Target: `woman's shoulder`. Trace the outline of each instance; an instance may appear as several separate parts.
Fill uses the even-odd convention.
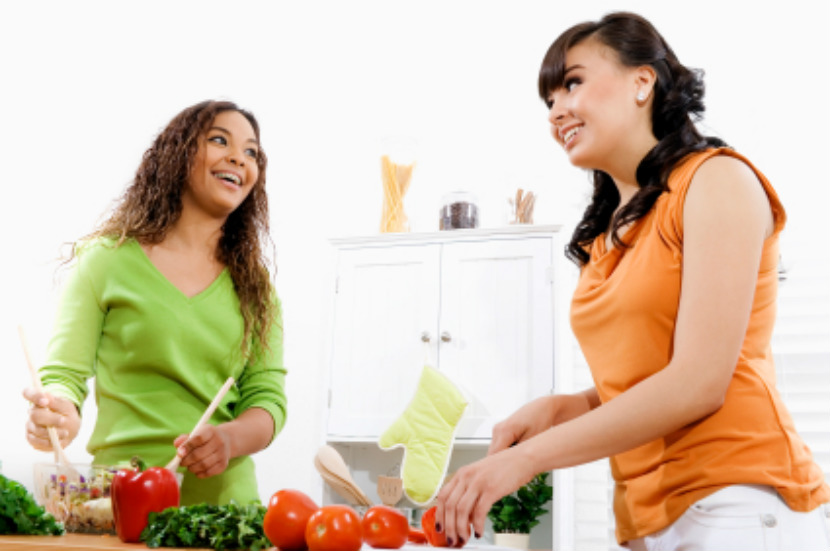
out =
[[[678,161],[671,170],[669,175],[667,184],[670,191],[677,191],[689,184],[699,169],[705,165],[725,165],[744,163],[749,162],[740,154],[728,147],[713,147],[689,153]]]
[[[78,263],[81,263],[88,267],[100,267],[98,268],[110,267],[114,263],[118,263],[126,255],[133,254],[137,243],[133,238],[120,239],[116,236],[97,236],[92,238],[81,240],[75,244],[75,255]]]
[[[765,194],[773,211],[777,230],[782,229],[785,219],[784,210],[772,186],[763,174],[744,155],[728,147],[719,147],[691,153],[682,159],[670,174],[668,183],[669,191],[661,205],[661,217],[678,227],[682,227],[682,222],[690,189],[694,187],[697,198],[705,204],[711,202],[725,202],[737,205],[753,197]]]
[[[760,181],[766,185],[768,183],[762,173],[743,155],[728,147],[706,149],[688,154],[679,161],[670,172],[667,183],[669,193],[665,200],[667,206],[672,205],[680,206],[684,203],[687,193],[693,182],[708,181],[737,182],[756,182]]]

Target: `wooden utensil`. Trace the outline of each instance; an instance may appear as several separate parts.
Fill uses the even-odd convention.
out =
[[[188,440],[192,434],[202,427],[208,421],[223,398],[234,382],[234,377],[229,377],[218,392],[188,436]],[[175,456],[164,468],[175,472],[178,467],[181,459],[177,452]]]
[[[73,467],[62,446],[54,426],[49,426],[47,429],[49,437],[55,457],[55,462],[58,466],[59,470],[66,476],[68,480],[79,481],[81,477],[80,473]],[[40,392],[43,392],[43,388],[42,383],[33,362],[23,326],[18,325],[18,332],[21,343],[34,388]]]
[[[346,500],[349,504],[357,506],[363,505],[367,507],[371,505],[366,497],[357,494],[354,488],[338,477],[328,472],[320,463],[319,458],[315,457],[314,462],[315,467],[318,471],[323,479],[335,492]]]
[[[345,480],[338,476],[328,471],[325,466],[321,463],[319,458],[315,456],[314,464],[323,479],[342,497],[348,501],[351,505],[361,505],[369,507],[372,505],[371,501],[362,491],[353,480]]]
[[[347,466],[341,455],[332,447],[328,445],[324,445],[320,447],[316,456],[317,460],[314,465],[319,465],[318,470],[322,469],[326,473],[332,477],[332,479],[338,481],[356,496],[360,500],[362,505],[370,506],[373,504],[353,479]]]
[[[383,504],[388,506],[393,507],[400,501],[403,493],[402,479],[397,477],[390,477],[379,475],[378,477],[377,490],[378,494]]]
[[[531,191],[525,192],[523,189],[519,188],[516,193],[514,205],[512,198],[510,201],[514,211],[514,218],[512,223],[521,224],[533,224],[533,208],[536,199],[535,194]]]
[[[524,200],[522,206],[522,216],[519,222],[529,224],[533,222],[533,208],[535,204],[536,197],[533,192],[527,192]]]
[[[323,479],[331,488],[348,502],[353,505],[361,505],[371,507],[371,502],[364,494],[360,493],[352,486],[333,474],[327,472],[323,466],[319,463],[319,459],[315,458],[315,466]]]

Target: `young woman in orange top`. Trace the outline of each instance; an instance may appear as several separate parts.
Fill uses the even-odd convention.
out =
[[[798,434],[775,386],[775,371],[770,344],[776,309],[778,238],[787,217],[769,181],[749,161],[717,139],[700,135],[693,122],[704,112],[701,74],[682,65],[652,24],[636,14],[615,13],[568,29],[550,46],[539,73],[539,93],[548,106],[552,135],[574,166],[593,171],[594,194],[567,248],[567,256],[582,269],[571,307],[572,327],[590,367],[596,386],[578,394],[545,397],[527,404],[495,428],[487,458],[460,469],[438,495],[437,523],[455,547],[482,533],[489,506],[543,471],[574,466],[609,456],[616,485],[614,502],[617,540],[632,549],[829,549],[830,541],[824,518],[830,492],[823,474]]]

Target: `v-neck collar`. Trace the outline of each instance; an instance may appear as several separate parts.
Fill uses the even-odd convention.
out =
[[[226,265],[209,285],[199,292],[194,295],[190,296],[185,293],[164,275],[152,261],[141,246],[136,239],[130,239],[130,244],[137,249],[137,252],[149,268],[171,293],[180,299],[191,304],[199,301],[212,294],[215,289],[220,286],[222,281],[229,276],[229,271]]]
[[[604,232],[596,237],[592,245],[591,250],[592,263],[603,267],[599,269],[604,272],[606,278],[610,275],[629,250],[636,245],[641,230],[649,219],[653,216],[654,207],[650,211],[640,218],[634,221],[623,233],[620,237],[623,243],[625,243],[629,246],[622,248],[613,246],[609,248],[606,246],[607,232]]]

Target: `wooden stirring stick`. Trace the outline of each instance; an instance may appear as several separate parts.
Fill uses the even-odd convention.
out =
[[[40,392],[43,392],[43,386],[32,359],[25,333],[22,326],[18,325],[18,332],[21,343],[34,388]],[[54,451],[56,463],[63,463],[70,469],[70,462],[62,447],[55,427],[50,425],[47,429],[52,446]]]
[[[189,441],[190,436],[204,425],[210,418],[222,399],[234,382],[233,377],[229,377],[209,405],[202,416],[189,434],[188,439]],[[173,459],[167,464],[165,468],[174,472],[175,472],[179,465],[181,459],[177,453]]]

